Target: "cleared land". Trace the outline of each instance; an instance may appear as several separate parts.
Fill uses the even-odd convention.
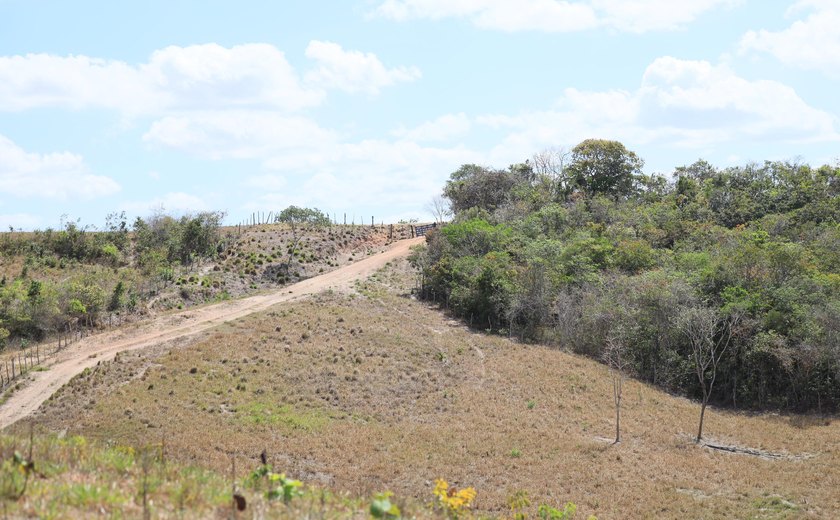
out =
[[[471,330],[408,296],[412,274],[404,262],[395,262],[350,293],[332,291],[271,307],[267,300],[262,311],[185,338],[163,343],[107,360],[102,356],[88,360],[88,369],[65,386],[32,417],[38,428],[82,434],[118,445],[144,445],[165,439],[170,452],[182,460],[225,470],[233,453],[247,466],[255,466],[263,449],[276,467],[304,481],[364,495],[385,489],[426,500],[435,477],[478,489],[477,508],[496,515],[509,515],[508,498],[523,489],[531,497],[531,514],[539,503],[562,504],[571,499],[579,505],[579,517],[594,513],[600,518],[836,518],[840,507],[840,427],[834,418],[729,413],[713,410],[707,413],[706,435],[716,443],[762,451],[763,456],[724,452],[693,444],[698,405],[632,380],[625,385],[623,443],[612,446],[613,418],[611,377],[606,367],[582,357]]]
[[[41,404],[73,377],[84,370],[111,359],[119,352],[135,350],[197,333],[225,322],[237,319],[279,303],[332,288],[341,288],[359,278],[364,278],[393,259],[405,256],[411,246],[422,242],[423,237],[398,242],[382,253],[368,257],[347,266],[275,291],[238,300],[224,302],[174,314],[163,315],[141,323],[136,326],[90,337],[72,345],[50,360],[45,366],[48,370],[31,372],[23,386],[9,395],[0,409],[0,428],[10,425],[34,412]]]

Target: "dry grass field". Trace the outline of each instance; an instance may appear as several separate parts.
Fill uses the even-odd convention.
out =
[[[118,357],[76,377],[40,409],[33,419],[38,429],[84,435],[109,444],[141,446],[164,441],[170,454],[184,462],[225,470],[233,453],[243,466],[256,466],[264,449],[274,466],[307,483],[366,496],[387,489],[399,496],[428,500],[434,478],[443,477],[460,487],[475,486],[477,511],[493,516],[511,516],[508,498],[523,490],[530,498],[529,517],[541,502],[559,506],[570,500],[578,504],[578,517],[619,518],[838,518],[840,506],[840,421],[828,418],[708,411],[705,432],[711,442],[765,451],[765,456],[722,452],[693,443],[699,405],[631,380],[624,385],[623,441],[615,446],[611,373],[599,363],[555,349],[521,344],[499,336],[470,330],[431,307],[408,296],[412,275],[404,261],[383,271],[348,294],[325,293],[305,301],[280,306],[189,339]]]

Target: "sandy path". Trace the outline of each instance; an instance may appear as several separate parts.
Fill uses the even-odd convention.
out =
[[[316,293],[332,288],[339,289],[350,287],[354,281],[368,277],[388,262],[408,254],[410,247],[424,242],[423,237],[396,242],[385,252],[367,257],[362,260],[316,277],[311,278],[273,292],[156,317],[126,329],[119,329],[85,338],[62,351],[45,365],[48,370],[30,373],[28,382],[25,387],[13,393],[7,402],[0,407],[0,430],[31,414],[56,391],[85,369],[94,366],[98,362],[111,359],[119,352],[134,350],[204,331],[215,326],[264,310],[273,305]]]

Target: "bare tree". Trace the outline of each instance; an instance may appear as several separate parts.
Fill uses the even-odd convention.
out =
[[[556,147],[547,149],[533,155],[531,162],[532,168],[537,177],[542,177],[546,179],[551,183],[552,191],[554,196],[564,194],[567,190],[569,182],[566,176],[566,168],[571,156],[570,150],[564,147]]]
[[[602,355],[604,361],[609,367],[611,372],[613,385],[613,393],[615,409],[615,444],[620,442],[621,405],[623,385],[624,380],[628,377],[633,366],[630,350],[628,346],[628,332],[626,328],[622,326],[616,326],[607,339],[606,346]]]
[[[701,409],[697,436],[695,442],[699,443],[702,439],[705,410],[714,387],[718,367],[723,356],[730,345],[735,327],[741,319],[741,313],[737,312],[724,316],[714,309],[706,307],[696,306],[684,309],[677,317],[675,325],[686,337],[690,344],[695,371],[702,391]]]
[[[577,351],[580,338],[580,331],[582,319],[582,306],[580,302],[582,298],[582,290],[578,289],[574,289],[566,287],[557,294],[553,304],[552,313],[555,337],[559,344],[564,347],[572,350]]]
[[[440,195],[435,195],[426,206],[426,208],[433,216],[435,220],[438,224],[443,224],[452,213],[451,206],[448,199]]]

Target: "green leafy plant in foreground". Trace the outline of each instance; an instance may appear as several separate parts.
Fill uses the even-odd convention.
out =
[[[538,517],[542,520],[573,520],[577,512],[577,506],[572,502],[568,502],[563,508],[562,510],[553,507],[546,504],[541,504],[538,509]],[[586,520],[597,520],[597,518],[593,515],[589,515]]]
[[[401,514],[400,508],[389,499],[394,495],[390,492],[385,492],[374,495],[369,511],[374,518],[387,520],[400,518]]]
[[[0,498],[7,499],[17,500],[25,494],[31,476],[34,471],[35,467],[34,461],[31,460],[31,454],[28,458],[15,451],[12,457],[4,461],[0,467],[0,474],[2,474],[2,486],[0,486]]]
[[[265,496],[270,500],[282,500],[285,504],[289,504],[294,498],[304,495],[302,490],[303,484],[301,481],[289,478],[283,473],[278,473],[274,472],[272,466],[268,464],[263,464],[251,474],[251,481],[256,484],[263,479],[267,480],[269,486]]]

